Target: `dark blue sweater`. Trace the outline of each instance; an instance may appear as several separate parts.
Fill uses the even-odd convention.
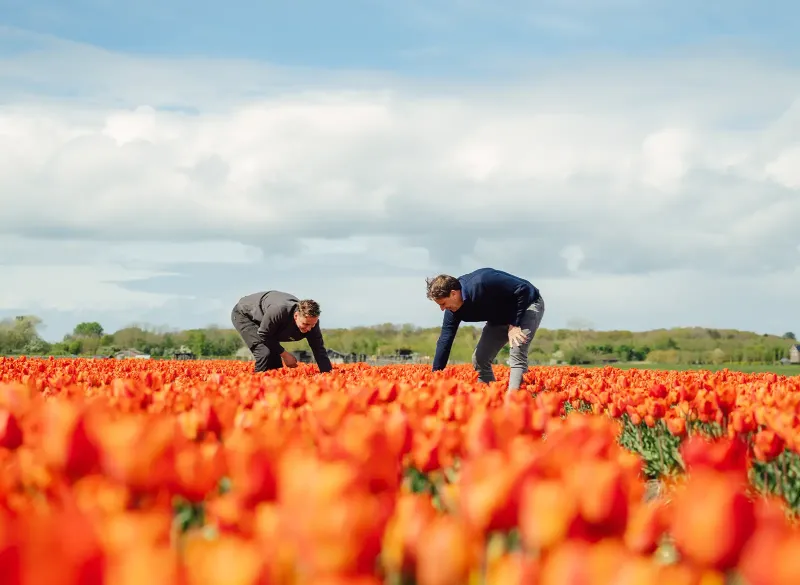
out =
[[[463,287],[461,291],[464,303],[456,312],[445,309],[441,333],[437,343],[435,356],[433,362],[433,371],[442,370],[447,363],[455,336],[461,322],[486,322],[490,325],[509,325],[520,326],[524,313],[530,305],[538,300],[540,292],[530,282],[502,271],[489,268],[482,268],[457,278]]]

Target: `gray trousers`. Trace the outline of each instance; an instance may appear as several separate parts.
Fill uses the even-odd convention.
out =
[[[255,359],[254,372],[262,372],[274,369],[279,369],[283,367],[283,363],[280,355],[270,351],[264,344],[258,333],[259,323],[253,321],[234,307],[231,314],[231,319],[232,323],[244,342],[253,354]]]
[[[520,345],[510,348],[510,376],[507,390],[518,390],[523,378],[528,369],[528,353],[530,345],[540,325],[545,309],[543,297],[540,296],[538,300],[527,308],[524,314],[520,328],[528,335],[528,340]],[[486,383],[493,382],[495,378],[492,367],[492,362],[503,347],[509,342],[507,325],[492,325],[486,324],[483,329],[479,340],[473,353],[472,360],[473,366],[478,373],[479,380]]]

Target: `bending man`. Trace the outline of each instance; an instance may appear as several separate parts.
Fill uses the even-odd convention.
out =
[[[306,339],[321,372],[331,371],[332,366],[327,354],[319,324],[320,307],[317,302],[310,300],[298,300],[295,296],[279,291],[268,291],[248,295],[240,299],[233,309],[231,315],[232,323],[255,358],[255,371],[260,372],[281,368],[283,364],[291,368],[297,367],[296,357],[281,346],[279,342],[296,341]]]
[[[541,322],[544,311],[544,302],[539,290],[528,281],[499,270],[482,268],[457,278],[447,275],[440,275],[426,281],[428,298],[436,302],[445,313],[433,363],[433,371],[442,370],[447,363],[455,336],[461,322],[486,322],[472,357],[473,366],[478,373],[481,381],[487,383],[495,381],[492,362],[506,343],[510,343],[510,374],[508,391],[518,390],[528,367],[528,348]]]

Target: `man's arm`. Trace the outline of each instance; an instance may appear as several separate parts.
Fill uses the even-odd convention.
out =
[[[453,342],[460,324],[460,319],[457,318],[451,310],[445,310],[441,332],[437,342],[435,355],[434,357],[432,371],[442,370],[446,365],[448,361]]]
[[[519,282],[513,292],[516,304],[515,321],[511,324],[517,327],[521,327],[524,315],[531,303],[534,296],[534,292],[532,286],[525,282]]]
[[[288,318],[291,318],[290,307],[282,305],[269,305],[264,313],[264,316],[258,329],[258,333],[264,344],[271,353],[283,354],[285,350],[280,344],[277,338],[277,332],[282,329]]]
[[[332,370],[332,365],[327,354],[319,322],[309,331],[306,339],[313,354],[316,362],[321,372],[328,372]]]

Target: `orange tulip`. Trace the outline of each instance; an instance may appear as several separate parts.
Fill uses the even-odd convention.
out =
[[[624,533],[624,543],[632,552],[643,555],[649,555],[655,553],[667,528],[663,503],[655,500],[645,503],[641,503],[633,508]]]
[[[175,585],[178,581],[180,574],[178,556],[176,552],[167,546],[158,547],[134,543],[123,552],[110,559],[106,570],[104,583],[113,583],[117,585],[139,585],[146,582],[155,585]]]
[[[263,558],[254,542],[227,535],[213,540],[207,540],[201,537],[192,538],[187,541],[184,552],[184,561],[182,565],[186,585],[268,585],[267,574]]]
[[[579,503],[570,491],[564,489],[561,481],[530,479],[523,485],[519,513],[519,525],[521,537],[526,547],[535,550],[552,548],[572,534],[577,532],[580,526]]]
[[[429,496],[418,494],[405,494],[398,499],[394,513],[388,524],[383,538],[382,551],[382,560],[387,571],[397,574],[403,573],[413,575],[417,565],[417,544],[426,527],[436,516],[436,510],[433,506]]]
[[[203,445],[195,443],[183,443],[177,442],[174,458],[175,466],[171,488],[172,493],[192,502],[199,502],[218,487],[220,480],[226,472],[224,453],[216,444]]]
[[[7,410],[0,410],[0,448],[14,450],[20,447],[23,443],[23,433],[16,416]]]
[[[20,522],[8,515],[0,511],[0,573],[3,577],[3,583],[10,585],[21,585],[22,581],[23,557],[23,552],[21,539]]]
[[[722,571],[735,567],[744,546],[755,528],[756,518],[754,504],[730,477],[707,470],[697,469],[675,497],[672,513],[671,530],[676,546],[682,554],[700,566]]]
[[[439,516],[427,524],[419,539],[416,552],[417,560],[416,582],[420,585],[461,585],[466,581],[471,569],[475,567],[477,559],[476,543],[470,539],[467,527],[454,516]]]
[[[549,553],[543,562],[539,581],[539,585],[593,585],[592,568],[587,561],[592,555],[592,548],[588,543],[581,541],[567,541],[560,544]]]
[[[460,510],[463,517],[479,534],[493,530],[507,531],[517,525],[518,507],[516,488],[520,476],[505,454],[498,451],[486,451],[481,456],[467,460],[464,464],[459,477],[460,488],[459,493]]]
[[[624,532],[628,518],[628,503],[626,490],[621,469],[615,462],[596,459],[590,459],[581,462],[568,470],[569,484],[577,499],[579,512],[585,521],[600,533],[620,534]]]
[[[541,566],[539,561],[522,553],[518,553],[505,554],[498,559],[488,568],[485,579],[485,585],[538,585],[540,577]]]
[[[757,460],[762,461],[770,461],[779,455],[784,449],[785,443],[772,429],[762,429],[756,433],[753,439],[753,451]]]

